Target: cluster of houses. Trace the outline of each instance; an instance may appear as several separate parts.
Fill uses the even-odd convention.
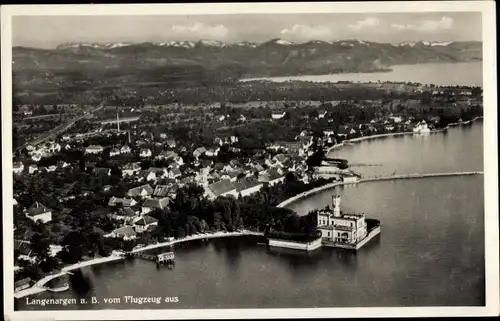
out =
[[[273,143],[267,146],[267,155],[262,160],[248,159],[234,159],[227,163],[219,163],[212,156],[217,156],[222,146],[227,145],[235,147],[239,137],[215,138],[213,146],[207,147],[201,146],[193,148],[192,155],[195,160],[186,167],[183,159],[179,154],[175,141],[167,138],[166,133],[159,136],[167,149],[155,154],[148,148],[140,148],[139,159],[144,158],[168,161],[166,167],[153,167],[142,169],[139,162],[131,162],[121,166],[121,176],[131,182],[136,183],[137,187],[131,189],[124,195],[115,195],[109,199],[108,207],[112,210],[111,216],[124,224],[120,228],[111,232],[106,236],[127,239],[136,237],[138,233],[143,233],[159,222],[148,214],[155,210],[164,210],[175,197],[177,189],[188,184],[195,184],[204,188],[204,196],[212,200],[221,196],[245,197],[258,192],[267,184],[271,186],[284,182],[287,173],[292,172],[306,184],[310,179],[305,159],[313,153],[311,146],[316,143],[320,145],[335,143],[339,137],[347,138],[351,135],[377,134],[377,128],[383,126],[387,131],[402,125],[415,128],[428,128],[426,123],[414,124],[414,119],[396,115],[390,115],[383,119],[375,119],[366,124],[341,126],[340,129],[323,130],[323,137],[314,138],[311,131],[304,130],[296,138],[295,142]],[[26,212],[26,216],[36,222],[46,223],[52,221],[52,211],[36,201]],[[34,156],[52,154],[60,151],[64,147],[55,142],[49,142],[37,148],[27,148],[34,162]],[[121,155],[131,155],[133,150],[128,144],[107,149],[111,158]],[[85,153],[98,155],[104,153],[105,147],[97,145],[85,146]],[[52,171],[72,165],[61,161],[54,165],[43,169],[47,171]],[[13,171],[17,174],[27,170],[22,162],[14,162]],[[96,175],[111,175],[111,168],[94,168]],[[27,169],[30,174],[40,170],[36,164],[30,164]],[[273,119],[278,120],[285,116],[286,112],[273,114]],[[320,111],[317,117],[321,118],[326,116],[326,112]],[[439,120],[432,118],[431,122]]]
[[[51,141],[44,144],[40,145],[36,147],[31,145],[26,146],[26,150],[29,156],[32,160],[36,162],[40,161],[43,157],[48,157],[54,154],[55,153],[60,152],[63,148],[67,150],[68,150],[72,147],[68,144],[66,144],[63,146],[57,142]]]
[[[111,232],[106,236],[121,238],[126,240],[136,238],[138,233],[143,233],[158,224],[157,220],[148,214],[153,211],[166,209],[175,197],[179,185],[172,177],[166,184],[156,184],[159,180],[170,172],[163,169],[150,169],[145,171],[137,171],[138,182],[142,184],[129,190],[122,198],[114,196],[109,199],[108,206],[113,210],[112,217],[122,222],[123,226]],[[239,165],[237,161],[227,165],[202,167],[192,182],[204,187],[206,197],[214,199],[220,196],[232,196],[236,198],[251,195],[257,192],[266,184],[273,185],[283,182],[288,169],[283,166],[290,162],[282,153],[267,162],[273,166],[265,165],[267,169],[262,164],[252,163],[245,166]],[[298,170],[299,166],[290,166]],[[155,176],[159,173],[163,176]]]
[[[196,148],[191,152],[194,160],[186,167],[182,156],[178,154],[175,141],[169,139],[164,135],[159,137],[164,141],[168,140],[165,150],[154,154],[149,148],[141,148],[136,162],[125,163],[120,169],[122,177],[129,182],[138,184],[124,195],[111,196],[108,203],[109,215],[121,223],[119,228],[110,232],[105,236],[126,239],[132,239],[154,227],[159,222],[149,214],[153,211],[166,209],[175,197],[178,189],[188,184],[195,184],[204,188],[204,195],[210,199],[231,195],[236,198],[251,195],[259,191],[265,184],[274,185],[284,181],[287,172],[295,172],[299,178],[307,171],[303,157],[298,156],[297,149],[291,149],[277,153],[269,153],[265,159],[258,161],[251,159],[234,159],[227,163],[216,162],[216,157],[222,146],[227,145],[236,149],[237,137],[216,138],[213,145],[208,148],[201,146]],[[108,151],[111,158],[121,155],[132,155],[133,150],[129,145],[115,146],[110,149],[99,145],[91,145],[84,148],[86,154],[100,155]],[[25,210],[26,216],[36,222],[46,223],[52,221],[52,210],[36,201],[29,209]],[[167,161],[165,167],[151,167],[147,169],[143,169],[138,161],[143,158]],[[46,149],[51,153],[56,153],[63,148],[60,144],[51,142],[44,145],[40,149]],[[110,176],[113,171],[109,168],[100,168],[94,167],[93,171],[97,176],[104,175]],[[42,168],[47,171],[52,171],[72,165],[61,161],[55,165]],[[14,173],[19,174],[26,170],[25,165],[21,162],[14,162]],[[35,164],[28,165],[29,174],[42,170]],[[87,169],[92,167],[92,162],[86,162]],[[107,191],[112,189],[108,186]]]

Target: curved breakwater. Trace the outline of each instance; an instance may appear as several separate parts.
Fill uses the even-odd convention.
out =
[[[470,175],[481,175],[485,172],[479,171],[472,171],[468,172],[452,172],[444,173],[410,174],[406,174],[386,176],[376,177],[361,179],[355,183],[349,182],[338,182],[327,184],[323,186],[307,191],[297,195],[286,200],[276,206],[281,208],[285,207],[295,202],[322,191],[326,190],[331,189],[337,186],[357,184],[364,182],[377,181],[382,181],[402,179],[413,179],[435,177],[457,176]]]

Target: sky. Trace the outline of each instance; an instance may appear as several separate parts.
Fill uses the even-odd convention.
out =
[[[12,21],[12,36],[13,45],[43,48],[52,48],[61,43],[70,42],[159,42],[171,40],[216,40],[228,43],[245,41],[254,42],[262,42],[277,38],[295,42],[303,42],[313,40],[323,40],[327,41],[351,39],[394,43],[408,41],[481,41],[482,36],[481,12],[431,12],[429,13],[395,13],[377,14],[369,13],[345,14],[257,14],[161,16],[29,16],[13,16]]]

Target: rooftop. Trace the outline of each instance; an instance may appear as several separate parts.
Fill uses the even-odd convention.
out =
[[[235,185],[229,180],[221,180],[219,181],[209,185],[208,187],[212,192],[215,196],[219,196],[230,191],[235,189]]]
[[[153,194],[154,190],[152,188],[149,184],[145,184],[145,185],[140,186],[130,189],[127,193],[127,195],[132,197],[140,195],[144,190],[148,195],[149,195]]]
[[[134,229],[130,226],[124,226],[114,230],[113,232],[116,236],[123,237],[125,236],[126,237],[136,236],[137,234]]]
[[[150,208],[163,209],[168,206],[169,202],[170,204],[170,199],[166,197],[159,199],[146,199],[142,206],[146,208]]]
[[[138,220],[133,224],[138,225],[147,225],[152,224],[158,222],[158,220],[150,216],[146,215],[144,215]]]
[[[34,216],[49,212],[50,212],[50,209],[49,209],[45,206],[42,204],[38,202],[35,202],[27,211],[28,215],[30,216]]]
[[[235,185],[238,192],[246,190],[253,187],[257,186],[261,184],[256,178],[252,177],[244,177],[236,182]]]

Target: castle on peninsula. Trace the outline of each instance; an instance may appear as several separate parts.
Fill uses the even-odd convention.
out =
[[[332,207],[328,206],[324,209],[317,212],[317,230],[321,232],[322,246],[338,247],[352,249],[358,249],[374,237],[380,233],[380,226],[378,221],[372,220],[374,224],[369,227],[364,214],[342,213],[340,208],[341,200],[340,195],[332,195]]]

